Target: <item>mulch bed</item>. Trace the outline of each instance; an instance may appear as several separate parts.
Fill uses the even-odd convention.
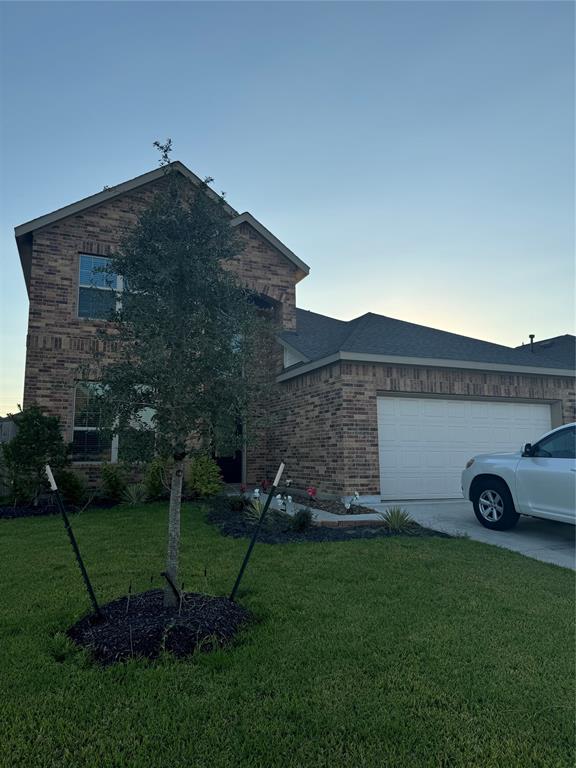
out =
[[[20,505],[8,505],[0,506],[0,519],[17,519],[27,517],[36,517],[41,516],[54,515],[59,513],[58,507],[49,499],[45,500],[41,500],[36,506],[32,504]],[[82,507],[66,504],[66,512],[73,514],[88,509],[98,508],[99,509],[107,509],[118,505],[118,502],[107,499],[93,499],[88,506]]]
[[[283,523],[276,523],[277,519],[272,511],[269,523],[265,518],[265,523],[259,533],[258,541],[270,544],[278,544],[302,542],[316,542],[347,541],[353,539],[371,539],[397,536],[422,537],[440,537],[447,538],[448,535],[422,527],[415,523],[410,530],[400,533],[392,531],[383,526],[365,526],[343,527],[311,526],[302,531],[294,531]],[[235,538],[252,537],[254,530],[254,523],[246,519],[240,511],[231,510],[225,499],[219,498],[212,501],[208,509],[207,518],[208,522],[216,526],[223,535]]]
[[[350,508],[346,509],[345,504],[339,500],[328,500],[315,498],[311,498],[305,494],[296,491],[290,494],[295,502],[302,504],[312,509],[317,509],[340,515],[348,515],[374,513],[374,509],[360,505],[361,504],[351,503]]]
[[[14,519],[26,517],[33,517],[58,514],[58,509],[55,504],[44,502],[35,506],[31,504],[27,505],[10,505],[0,506],[0,519]]]
[[[252,617],[246,609],[224,597],[216,597],[195,593],[184,593],[181,608],[163,608],[163,590],[156,589],[130,596],[124,596],[101,607],[105,621],[97,621],[93,615],[85,617],[70,628],[67,633],[75,643],[88,649],[93,659],[102,664],[106,665],[136,657],[156,659],[164,650],[181,659],[197,651],[209,651],[229,643],[240,629]]]

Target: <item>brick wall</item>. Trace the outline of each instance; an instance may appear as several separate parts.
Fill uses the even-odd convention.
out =
[[[290,267],[285,257],[280,254],[247,223],[241,223],[238,228],[244,244],[243,253],[227,265],[256,292],[269,297],[279,304],[280,310],[279,323],[287,330],[296,330],[295,270]]]
[[[95,334],[103,322],[77,317],[79,266],[79,253],[108,256],[117,248],[125,232],[135,224],[138,214],[165,181],[161,179],[34,232],[32,248],[32,262],[29,292],[30,302],[24,392],[24,406],[37,405],[61,419],[68,442],[72,438],[75,381],[79,378],[79,366],[89,361],[98,342]],[[254,290],[272,298],[279,308],[279,322],[287,329],[295,328],[295,285],[298,270],[245,222],[239,228],[244,247],[242,253],[230,266],[244,283]],[[111,346],[105,350],[106,354],[114,354]]]
[[[272,423],[269,435],[269,475],[272,476],[281,459],[287,463],[286,475],[293,479],[295,487],[304,488],[311,484],[326,494],[340,494],[343,483],[344,467],[343,422],[342,417],[343,391],[339,364],[335,364],[284,382],[279,386],[278,397],[272,408]]]
[[[289,380],[281,384],[281,400],[277,410],[276,443],[271,453],[277,460],[281,455],[286,457],[296,483],[301,485],[311,482],[322,492],[329,494],[348,495],[357,490],[362,494],[379,494],[379,462],[378,453],[377,396],[389,393],[523,400],[554,403],[555,426],[576,420],[574,379],[550,376],[505,374],[449,369],[342,362]]]

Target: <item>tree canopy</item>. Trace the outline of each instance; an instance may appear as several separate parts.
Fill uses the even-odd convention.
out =
[[[164,178],[159,182],[149,206],[142,211],[134,227],[128,231],[119,249],[111,257],[108,270],[118,278],[117,308],[104,331],[106,355],[96,359],[103,427],[119,437],[120,452],[136,447],[137,458],[144,459],[152,452],[173,458],[169,514],[165,604],[176,605],[183,464],[185,456],[195,450],[232,452],[240,439],[239,425],[251,421],[253,433],[263,413],[257,408],[269,386],[271,369],[266,355],[274,335],[270,321],[260,316],[251,293],[226,266],[241,252],[242,244],[232,228],[223,200],[204,183],[197,187],[172,169],[168,161],[169,144],[163,147]]]

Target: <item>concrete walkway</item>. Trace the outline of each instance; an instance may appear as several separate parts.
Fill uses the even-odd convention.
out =
[[[294,502],[287,506],[286,512],[291,515],[295,514],[298,510],[302,509],[309,508],[312,514],[314,522],[321,525],[350,527],[352,524],[361,525],[372,524],[376,525],[383,524],[378,510],[370,514],[363,514],[341,515],[314,508],[310,508],[306,504]],[[275,497],[271,503],[272,508],[280,509],[280,503]],[[372,506],[366,504],[363,506]]]
[[[576,527],[571,525],[521,516],[516,527],[508,531],[492,531],[485,528],[476,520],[471,503],[464,500],[453,500],[435,501],[395,502],[406,509],[409,513],[420,525],[457,536],[465,535],[474,540],[508,549],[541,561],[576,570],[576,550],[575,539]],[[368,504],[377,511],[383,511],[394,503],[384,503]]]

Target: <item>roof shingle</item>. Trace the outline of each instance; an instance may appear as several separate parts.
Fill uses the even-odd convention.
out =
[[[372,313],[368,313],[350,321],[343,321],[305,310],[297,309],[297,330],[281,334],[284,341],[305,356],[308,361],[316,361],[341,351],[360,354],[463,361],[511,366],[524,366],[573,370],[575,365],[576,338],[568,335],[535,343],[532,352],[529,345],[513,348],[444,331]]]

